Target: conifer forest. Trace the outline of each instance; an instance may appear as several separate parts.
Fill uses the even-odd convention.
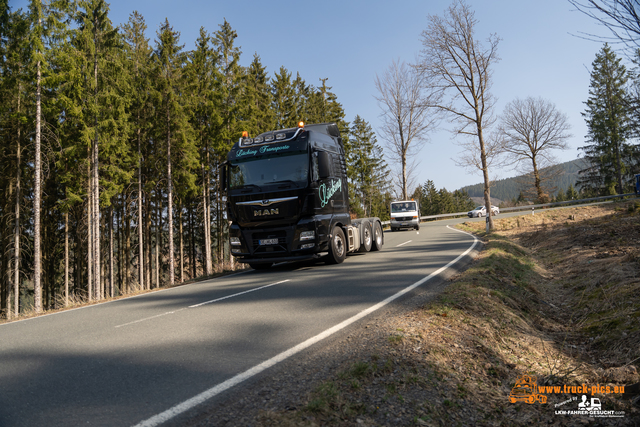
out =
[[[300,120],[310,123],[337,122],[348,154],[352,211],[384,217],[390,197],[387,167],[370,125],[357,115],[350,124],[326,77],[312,85],[283,66],[270,75],[257,53],[247,66],[242,66],[236,31],[226,19],[214,29],[201,28],[197,40],[183,40],[167,19],[157,25],[154,39],[146,37],[148,25],[139,13],[131,12],[128,22],[116,27],[110,20],[108,3],[103,0],[31,0],[27,10],[13,10],[7,0],[0,1],[0,82],[1,182],[3,198],[0,202],[0,317],[8,318],[180,283],[233,267],[228,248],[226,208],[219,172],[229,149],[245,130],[252,136],[273,129],[295,127]]]

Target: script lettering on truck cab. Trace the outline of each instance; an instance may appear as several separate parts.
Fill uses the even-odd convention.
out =
[[[276,153],[280,151],[290,149],[290,145],[269,146],[265,145],[257,149],[239,149],[236,153],[236,157],[240,157],[254,155],[258,154],[258,151],[260,154],[271,153]]]
[[[342,182],[341,180],[334,180],[328,188],[324,183],[320,185],[319,190],[319,198],[321,203],[321,207],[325,207],[329,202],[332,196],[339,190],[341,190]]]

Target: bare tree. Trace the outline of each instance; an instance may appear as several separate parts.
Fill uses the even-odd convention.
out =
[[[544,177],[540,169],[554,165],[556,161],[552,154],[552,150],[564,150],[568,148],[567,140],[573,136],[569,133],[570,127],[567,116],[556,109],[554,104],[541,98],[529,97],[523,100],[517,98],[506,105],[499,128],[499,134],[504,140],[504,149],[517,165],[523,162],[529,163],[533,177],[537,200],[541,203],[546,202],[548,197],[545,193],[543,183]]]
[[[422,76],[412,67],[396,59],[381,77],[376,75],[375,83],[378,93],[377,100],[382,111],[382,126],[380,131],[391,153],[391,159],[401,164],[401,179],[402,197],[405,201],[408,197],[409,168],[407,166],[407,157],[415,155],[428,140],[427,135],[435,123],[435,116],[430,114],[431,110],[430,106],[421,100]]]
[[[568,0],[576,9],[594,19],[599,23],[609,29],[613,35],[612,39],[591,34],[584,34],[589,38],[593,39],[611,41],[619,41],[630,47],[634,50],[640,46],[640,4],[638,0]]]
[[[499,150],[499,144],[488,145],[484,135],[486,130],[496,121],[492,114],[494,100],[490,93],[492,72],[490,67],[499,60],[497,49],[500,39],[494,34],[487,39],[487,49],[475,38],[475,26],[477,22],[471,9],[466,3],[460,0],[455,0],[442,17],[430,15],[428,27],[422,34],[423,47],[417,68],[421,73],[425,81],[426,104],[433,106],[453,118],[453,122],[458,124],[453,130],[456,135],[470,136],[475,143],[471,142],[462,146],[466,149],[459,163],[465,166],[476,167],[482,171],[484,182],[484,197],[487,213],[491,211],[489,169],[490,155]],[[488,213],[489,228],[493,229],[493,220]]]

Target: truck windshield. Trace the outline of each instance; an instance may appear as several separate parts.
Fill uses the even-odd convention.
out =
[[[231,190],[248,187],[260,187],[271,184],[285,183],[299,187],[307,185],[309,162],[307,152],[303,153],[288,155],[279,155],[232,162],[230,164],[229,185]]]
[[[399,203],[392,203],[391,206],[391,212],[394,213],[416,211],[416,203],[414,202],[403,202]]]

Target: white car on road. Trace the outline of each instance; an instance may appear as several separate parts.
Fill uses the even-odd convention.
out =
[[[485,206],[479,206],[474,209],[473,210],[468,212],[467,214],[470,218],[477,217],[482,217],[486,216],[486,210]],[[495,216],[499,214],[499,208],[495,206],[491,205],[492,216]]]

